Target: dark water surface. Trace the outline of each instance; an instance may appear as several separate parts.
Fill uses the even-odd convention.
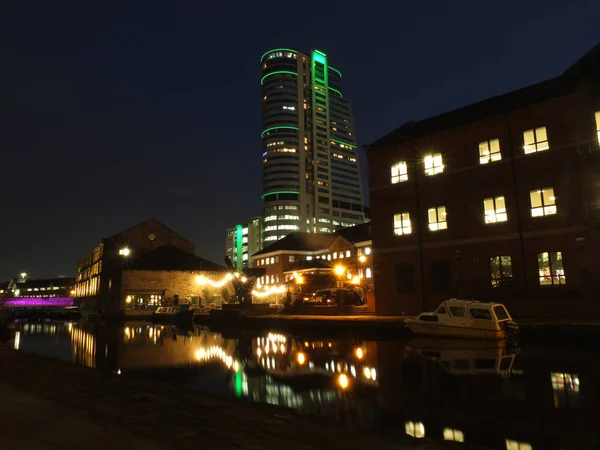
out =
[[[321,420],[356,427],[401,430],[412,436],[510,450],[599,449],[600,445],[596,408],[600,400],[600,345],[587,342],[576,348],[530,345],[513,351],[496,344],[472,341],[421,339],[390,341],[367,341],[349,337],[310,337],[273,330],[269,332],[234,332],[230,335],[200,327],[190,330],[138,322],[120,326],[101,323],[80,323],[47,322],[42,324],[24,323],[19,325],[12,343],[19,350],[45,355],[104,371],[143,377],[215,394],[288,407]]]

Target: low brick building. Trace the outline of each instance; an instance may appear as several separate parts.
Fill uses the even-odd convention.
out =
[[[566,317],[600,315],[599,259],[595,256],[600,250],[600,204],[598,197],[600,178],[600,45],[596,47],[559,76],[534,85],[424,120],[408,123],[368,146],[377,307],[377,314],[415,313],[433,307],[442,300],[454,296],[503,301],[515,316]]]
[[[265,274],[259,277],[256,289],[287,291],[289,286],[294,284],[294,278],[300,276],[303,281],[303,294],[310,295],[317,289],[335,287],[338,283],[360,285],[368,292],[373,292],[373,277],[371,247],[371,230],[369,222],[351,227],[340,229],[332,234],[297,232],[291,233],[260,251],[252,256],[255,267],[265,269]],[[344,272],[335,273],[336,266]]]
[[[74,290],[76,299],[83,314],[118,314],[127,309],[152,309],[162,304],[178,301],[198,302],[202,300],[216,302],[227,292],[226,268],[195,255],[195,245],[155,219],[149,219],[137,225],[102,241],[90,255],[78,262],[77,283]],[[213,285],[219,286],[219,293],[215,290]]]

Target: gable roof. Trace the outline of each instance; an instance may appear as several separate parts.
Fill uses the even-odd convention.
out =
[[[181,236],[179,233],[168,227],[159,221],[155,218],[151,217],[128,228],[110,236],[110,237],[103,239],[108,240],[115,239],[121,235],[137,228],[151,228],[155,227],[162,228],[179,236]]]
[[[374,151],[381,148],[420,138],[505,113],[566,95],[574,91],[581,75],[596,68],[600,63],[600,43],[594,47],[571,66],[560,76],[526,87],[478,102],[435,116],[418,121],[410,121],[365,147],[369,151]]]
[[[346,239],[349,242],[354,244],[359,242],[363,242],[372,240],[371,231],[371,222],[355,225],[351,227],[341,228],[334,233]]]
[[[289,234],[283,238],[264,248],[252,256],[256,256],[270,253],[278,251],[303,251],[312,252],[327,249],[339,237],[335,234],[324,234],[301,232],[296,231]]]
[[[127,268],[135,270],[154,270],[177,271],[204,271],[223,272],[227,271],[226,267],[210,261],[171,245],[163,245],[150,252],[143,254],[131,261]]]

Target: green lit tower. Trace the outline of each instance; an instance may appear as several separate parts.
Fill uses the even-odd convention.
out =
[[[334,231],[336,226],[351,226],[365,221],[364,205],[352,111],[349,101],[342,95],[341,81],[342,73],[330,66],[326,54],[316,49],[308,55],[292,49],[277,48],[264,53],[261,59],[262,69],[262,190],[264,223],[263,234],[264,246],[281,238],[293,231],[328,233]]]

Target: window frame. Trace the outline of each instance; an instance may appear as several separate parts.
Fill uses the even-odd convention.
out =
[[[409,212],[400,212],[394,214],[393,221],[393,230],[395,236],[400,236],[412,234],[412,223]],[[405,221],[408,221],[408,225],[409,226],[405,225]],[[401,226],[396,226],[398,222]],[[398,221],[398,216],[401,218]]]
[[[447,217],[447,213],[445,205],[440,205],[442,206],[437,206],[432,208],[428,208],[427,214],[428,218],[428,227],[429,231],[439,231],[448,229]],[[436,221],[434,222],[431,221],[431,213],[434,212]],[[442,216],[444,220],[440,220],[440,216]],[[440,215],[440,210],[444,210]]]
[[[540,152],[545,151],[550,149],[547,128],[546,126],[542,126],[531,129],[525,130],[523,133],[523,148],[526,155]],[[533,134],[533,141],[530,145],[526,143],[526,136],[529,132]],[[538,140],[538,134],[542,129],[545,136],[545,140]]]
[[[492,287],[496,288],[500,288],[510,284],[513,282],[514,278],[512,267],[512,257],[509,255],[497,255],[489,257],[490,280]],[[493,269],[495,265],[499,270],[499,276],[494,276]],[[505,275],[505,273],[509,273],[504,271],[505,266],[510,268],[510,275]],[[508,258],[508,262],[504,264],[503,258]],[[494,261],[495,258],[498,261]]]
[[[566,286],[566,274],[564,268],[564,261],[561,251],[545,251],[537,254],[538,278],[539,287],[561,287]],[[549,271],[549,275],[543,274],[543,270],[540,266],[540,257],[547,254],[548,267]],[[560,260],[560,268],[552,267]],[[545,280],[549,278],[551,283],[543,283],[542,280]],[[562,270],[562,274],[558,272]]]
[[[391,165],[391,184],[396,184],[408,181],[408,166],[406,161],[400,161]]]
[[[600,111],[596,111],[598,112],[595,112],[595,117],[596,131],[599,147],[600,145]]]
[[[506,205],[506,197],[503,195],[499,195],[497,196],[484,198],[483,202],[484,204],[484,221],[486,225],[496,223],[502,223],[508,221],[508,213]],[[487,209],[486,205],[486,201],[489,201],[490,199],[493,203],[493,216],[487,212],[492,210]],[[504,212],[498,212],[498,208],[497,203],[500,198],[504,203]],[[498,216],[502,216],[503,214],[504,220],[498,220]],[[491,216],[495,220],[488,220]]]
[[[444,172],[443,156],[441,152],[437,152],[433,153],[429,153],[423,156],[424,172],[425,176],[433,176]],[[428,159],[431,158],[431,167],[428,167]],[[436,165],[436,158],[439,158],[439,165]]]
[[[530,190],[530,213],[532,218],[537,218],[549,216],[557,214],[556,198],[553,187],[547,187],[534,190]],[[533,195],[539,195],[539,202],[541,206],[534,206],[534,200]],[[546,203],[546,191],[552,191],[547,200],[547,201],[553,203]],[[542,214],[535,214],[535,211],[541,211]]]
[[[502,154],[500,145],[500,141],[497,137],[493,139],[490,139],[479,142],[479,161],[480,165],[488,164],[493,162],[502,161]],[[497,142],[497,152],[492,152],[492,142]],[[482,145],[486,145],[488,149],[484,149],[487,153],[487,155],[482,155]],[[496,154],[497,158],[493,158]]]

